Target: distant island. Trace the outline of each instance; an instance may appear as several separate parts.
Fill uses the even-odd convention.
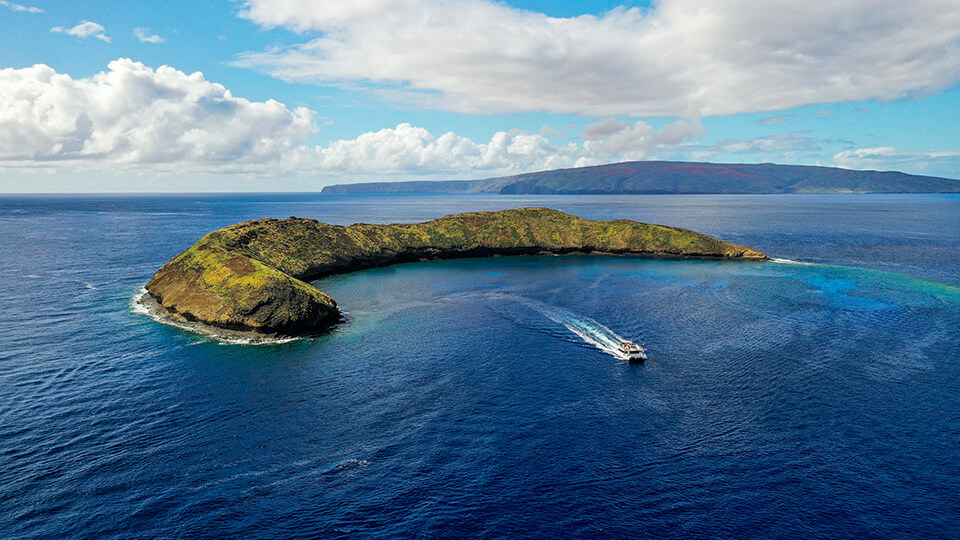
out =
[[[782,194],[805,193],[960,193],[960,180],[906,174],[899,172],[862,171],[829,167],[762,164],[726,164],[656,161],[636,161],[588,167],[554,170],[479,180],[382,182],[336,185],[324,187],[322,193],[489,193],[512,194]]]
[[[551,209],[527,208],[500,211],[457,214],[424,223],[410,224],[336,226],[305,218],[263,219],[240,223],[211,233],[161,267],[146,286],[147,295],[168,317],[221,329],[266,334],[296,335],[324,330],[342,318],[334,299],[307,283],[324,276],[412,261],[505,255],[588,254],[655,255],[762,260],[767,257],[757,250],[723,241],[689,230],[626,220],[592,221]]]

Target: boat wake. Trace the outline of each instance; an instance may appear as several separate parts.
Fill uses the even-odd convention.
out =
[[[629,358],[624,352],[619,349],[619,344],[627,341],[608,327],[597,321],[588,317],[576,314],[565,309],[525,297],[498,293],[489,295],[491,298],[511,301],[522,305],[563,327],[576,336],[584,343],[621,360],[628,360]],[[552,331],[547,334],[556,335]],[[567,336],[556,336],[564,338]]]
[[[770,258],[770,262],[781,264],[807,265],[812,265],[813,263],[804,262],[781,258]]]

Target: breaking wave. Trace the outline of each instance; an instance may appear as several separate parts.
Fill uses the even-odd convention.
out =
[[[277,336],[255,334],[251,332],[246,332],[214,328],[203,324],[173,319],[147,292],[145,288],[141,288],[131,301],[130,308],[135,313],[148,316],[155,321],[200,335],[227,344],[256,345],[271,345],[287,343],[303,339],[303,337]]]

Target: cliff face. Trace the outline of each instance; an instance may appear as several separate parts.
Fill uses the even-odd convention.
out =
[[[764,253],[684,229],[621,220],[590,221],[554,210],[530,208],[515,210],[459,214],[424,223],[412,224],[335,226],[309,219],[266,219],[240,223],[209,234],[161,268],[145,288],[172,316],[223,328],[268,333],[296,334],[322,329],[340,318],[335,301],[304,281],[327,275],[409,261],[429,259],[546,253],[574,253],[661,254],[678,256],[765,259]]]
[[[231,251],[216,239],[216,233],[212,233],[162,267],[145,288],[171,316],[222,328],[267,333],[295,333],[309,331],[325,322],[332,323],[340,316],[336,304],[330,297],[306,283],[255,259]]]

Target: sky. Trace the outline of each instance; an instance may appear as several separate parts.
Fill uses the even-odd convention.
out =
[[[960,0],[767,0],[553,1],[531,0],[225,0],[145,2],[119,1],[0,0],[0,192],[319,191],[324,185],[367,181],[469,179],[632,160],[663,160],[816,165],[905,172],[960,179]]]

